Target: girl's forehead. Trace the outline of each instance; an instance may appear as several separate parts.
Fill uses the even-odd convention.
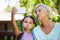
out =
[[[33,21],[33,19],[29,17],[28,17],[23,20],[29,21]]]

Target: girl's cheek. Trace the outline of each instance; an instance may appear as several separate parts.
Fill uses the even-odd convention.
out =
[[[22,26],[25,27],[26,25],[27,24],[23,23]]]
[[[32,27],[33,27],[33,24],[29,25]]]

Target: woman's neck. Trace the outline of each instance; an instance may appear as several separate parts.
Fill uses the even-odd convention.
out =
[[[51,23],[49,19],[47,17],[41,21],[41,23],[44,27],[48,27],[50,24]]]

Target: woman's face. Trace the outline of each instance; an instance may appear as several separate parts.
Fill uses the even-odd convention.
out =
[[[40,7],[36,8],[36,13],[37,17],[40,21],[45,19],[46,16],[47,18],[48,12],[45,8],[44,9],[41,5]]]
[[[31,30],[34,26],[35,25],[33,21],[30,17],[26,17],[28,18],[25,18],[22,24],[24,28],[24,29],[29,30]]]

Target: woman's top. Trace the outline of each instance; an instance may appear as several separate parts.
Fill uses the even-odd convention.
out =
[[[54,28],[52,30],[49,34],[45,34],[40,27],[40,26],[35,27],[33,30],[34,39],[37,40],[60,40],[60,24],[59,23],[55,23]]]

